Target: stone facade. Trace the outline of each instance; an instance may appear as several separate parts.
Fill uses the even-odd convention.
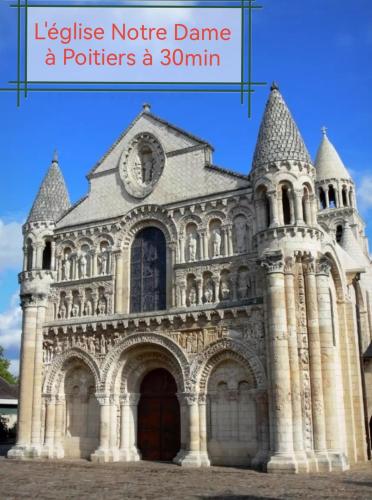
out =
[[[152,114],[147,106],[88,175],[90,194],[71,207],[56,155],[24,227],[24,270],[20,275],[23,326],[18,444],[8,453],[9,458],[89,458],[99,462],[140,460],[143,454],[138,437],[145,431],[137,426],[145,397],[140,386],[145,376],[159,369],[167,370],[176,381],[179,412],[179,449],[172,461],[183,466],[243,465],[273,472],[339,471],[367,458],[368,419],[371,414],[372,396],[368,378],[368,362],[360,361],[371,340],[371,267],[361,219],[356,209],[353,183],[327,138],[323,140],[315,167],[278,87],[273,86],[263,119],[250,175],[241,175],[212,165],[213,148],[206,142],[179,129]]]

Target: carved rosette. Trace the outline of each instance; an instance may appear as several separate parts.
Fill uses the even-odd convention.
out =
[[[127,192],[135,198],[144,198],[149,195],[158,181],[164,169],[166,156],[164,151],[159,141],[151,133],[142,133],[135,136],[120,158],[119,171],[121,179]]]

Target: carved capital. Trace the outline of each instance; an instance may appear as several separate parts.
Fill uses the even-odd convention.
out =
[[[21,303],[21,307],[24,309],[30,307],[46,307],[47,303],[46,305],[47,295],[45,294],[21,294],[20,299]]]
[[[286,257],[285,259],[284,272],[287,274],[294,274],[295,268],[295,261],[293,257]]]
[[[182,403],[183,403],[189,406],[196,404],[199,400],[199,394],[197,393],[193,393],[190,392],[186,393],[177,393],[177,396],[181,404]]]
[[[100,406],[109,405],[110,403],[110,395],[106,393],[98,392],[94,394],[95,395],[98,402]]]
[[[308,254],[305,254],[303,258],[303,269],[305,274],[315,274],[316,268],[316,260],[313,255],[312,256],[309,252]]]
[[[321,256],[323,257],[320,257],[317,263],[317,273],[318,275],[322,275],[329,276],[332,266],[330,259],[326,256]]]
[[[267,274],[274,273],[279,273],[284,271],[284,263],[282,251],[278,250],[277,251],[267,252],[264,253],[261,259],[258,260],[258,264],[265,269]]]

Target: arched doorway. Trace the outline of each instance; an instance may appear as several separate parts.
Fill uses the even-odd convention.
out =
[[[172,460],[180,449],[180,409],[178,400],[176,395],[177,389],[176,383],[172,375],[165,369],[160,368],[151,371],[143,379],[140,390],[141,394],[140,400],[138,406],[138,447],[144,460],[158,460],[167,461]]]
[[[166,243],[164,235],[162,231],[155,227],[149,227],[142,230],[137,234],[132,246],[131,255],[131,278],[130,309],[132,313],[141,312],[162,310],[166,309]]]

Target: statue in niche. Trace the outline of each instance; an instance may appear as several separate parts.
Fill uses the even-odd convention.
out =
[[[101,297],[98,303],[98,313],[99,315],[103,315],[106,314],[106,301],[104,297]]]
[[[143,184],[147,185],[151,183],[153,179],[154,169],[154,161],[153,154],[150,148],[144,146],[138,153],[134,163],[135,170],[142,183]]]
[[[80,278],[86,278],[87,276],[87,258],[85,254],[86,253],[82,253],[79,258],[79,266]]]
[[[72,308],[72,317],[77,317],[79,314],[79,305],[76,303],[75,303]]]
[[[104,335],[102,334],[100,337],[100,353],[102,354],[106,354],[106,343]]]
[[[240,299],[248,298],[249,292],[250,287],[251,289],[251,279],[249,275],[247,270],[244,270],[239,273],[238,284],[238,295]]]
[[[66,255],[62,262],[62,280],[69,280],[70,278],[71,264],[70,259],[68,255]]]
[[[217,257],[221,255],[221,237],[220,230],[216,228],[212,232],[212,247],[213,257]]]
[[[98,267],[99,273],[100,275],[104,275],[107,273],[107,269],[108,255],[107,250],[103,250],[98,256]]]
[[[67,310],[65,305],[64,302],[61,302],[59,310],[59,315],[60,319],[64,319],[66,318],[66,314]]]
[[[197,299],[197,291],[195,287],[196,286],[192,286],[189,292],[189,300],[190,306],[192,306],[196,305]]]
[[[247,228],[246,223],[244,219],[239,217],[235,221],[234,227],[235,229],[236,249],[237,253],[242,253],[246,251],[247,249]]]
[[[95,345],[94,338],[93,336],[89,336],[87,340],[87,345],[89,352],[94,353],[95,351]]]
[[[230,289],[230,281],[228,277],[229,276],[223,276],[221,279],[221,296],[222,300],[226,300],[230,299],[231,292]]]
[[[211,281],[212,280],[208,280],[205,286],[204,294],[204,298],[206,303],[212,303],[213,301],[213,285]]]
[[[92,305],[90,300],[86,300],[85,303],[84,308],[84,312],[85,316],[91,316],[92,314]]]
[[[195,234],[194,233],[190,233],[188,236],[187,241],[188,255],[189,261],[195,261],[196,259],[197,245],[197,239]]]

